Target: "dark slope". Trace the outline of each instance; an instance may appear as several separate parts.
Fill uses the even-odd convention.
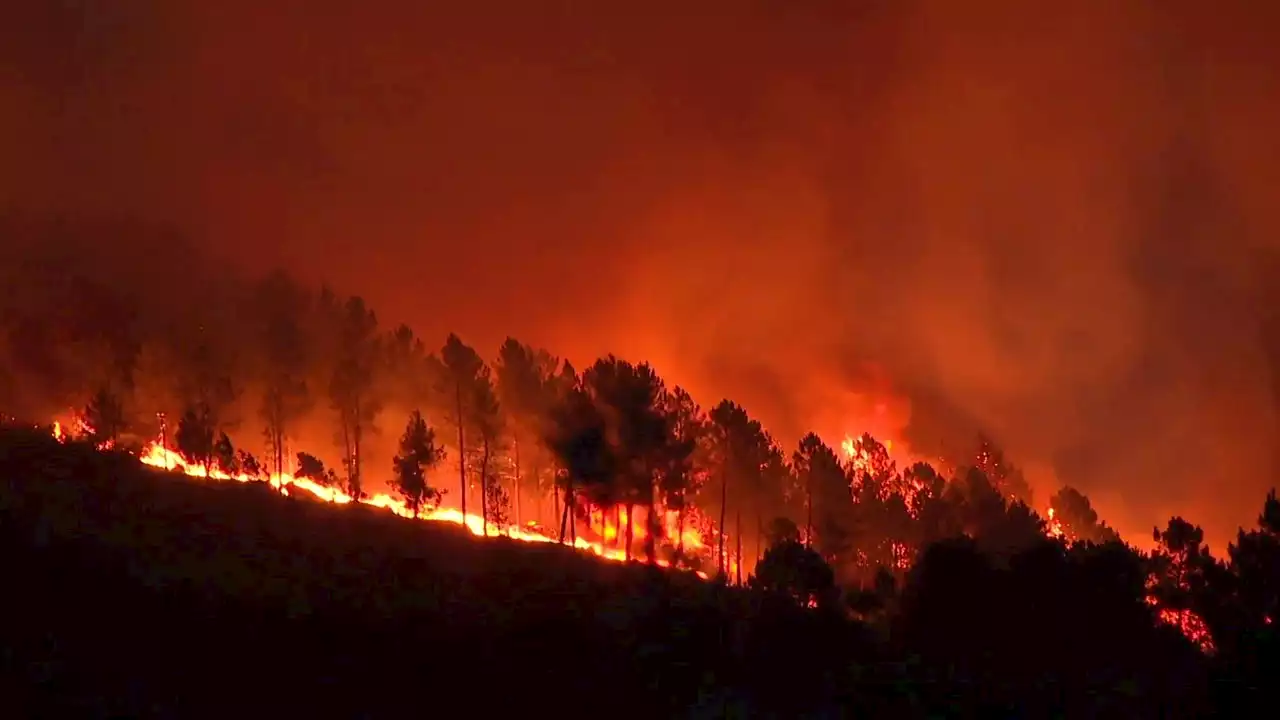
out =
[[[748,616],[748,599],[687,577],[597,561],[560,548],[474,538],[455,527],[405,521],[367,508],[339,507],[281,497],[260,486],[208,483],[150,471],[131,458],[58,443],[37,433],[9,430],[0,434],[0,558],[5,574],[5,611],[0,618],[0,692],[23,717],[56,714],[174,717],[243,715],[332,717],[537,715],[638,717],[679,714],[701,705],[709,716],[721,715],[726,696],[788,706],[788,715],[834,701],[834,678],[818,668],[843,666],[806,649],[829,646],[851,626],[789,611],[750,612],[750,626],[728,620]]]

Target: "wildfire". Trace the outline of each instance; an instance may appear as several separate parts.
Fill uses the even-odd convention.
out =
[[[1047,514],[1046,532],[1050,537],[1059,538],[1063,538],[1065,533],[1061,523],[1056,517],[1056,510],[1052,507],[1048,507]]]
[[[856,458],[865,458],[866,452],[861,446],[860,442],[847,434],[841,444],[841,448],[847,459],[852,460]],[[893,453],[893,440],[887,440],[883,443],[887,452]]]
[[[702,535],[698,528],[699,518],[690,510],[682,520],[679,512],[668,509],[662,509],[658,525],[662,534],[662,542],[675,547],[682,547],[686,552],[702,550],[705,546]],[[588,515],[588,527],[607,542],[616,544],[624,539],[628,522],[628,511],[624,506],[612,509],[592,508]],[[643,542],[648,534],[647,509],[643,507],[636,507],[632,528],[633,540],[637,543]]]
[[[138,456],[140,462],[148,466],[181,473],[189,477],[246,483],[261,480],[244,473],[232,475],[216,467],[208,469],[196,463],[190,463],[178,453],[153,442],[146,446]],[[351,497],[337,488],[325,486],[309,478],[296,477],[289,473],[268,476],[265,481],[276,490],[287,496],[297,492],[305,492],[322,501],[342,505],[354,502]],[[417,520],[450,523],[463,526],[474,535],[486,535],[484,518],[446,506],[418,513]],[[490,537],[504,536],[517,541],[535,543],[558,543],[559,539],[534,531],[533,527],[512,525],[500,528],[490,521],[487,533]],[[387,510],[403,518],[414,519],[414,514],[403,501],[383,492],[358,500],[362,504]],[[605,547],[602,543],[576,536],[572,543],[573,547],[610,561],[622,562],[626,560],[626,552],[622,549]],[[53,436],[64,443],[69,437],[60,421],[53,424]],[[688,547],[701,547],[701,537],[692,544],[693,537],[686,535]],[[657,565],[670,568],[670,562],[658,558]],[[707,579],[706,573],[698,572],[699,577]]]

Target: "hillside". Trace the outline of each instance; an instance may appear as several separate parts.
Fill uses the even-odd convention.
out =
[[[556,712],[562,718],[582,715],[649,716],[698,708],[719,716],[730,698],[791,708],[833,706],[835,687],[820,645],[852,651],[855,627],[834,619],[779,608],[748,613],[749,598],[684,575],[599,561],[556,546],[478,539],[448,524],[412,523],[376,510],[282,497],[260,485],[200,481],[143,468],[130,456],[99,453],[82,444],[63,445],[37,432],[7,430],[0,434],[0,547],[11,610],[3,615],[3,683],[32,716],[58,712],[139,716],[214,716],[246,711],[341,717],[423,714],[433,707],[471,714]],[[759,620],[749,626],[729,621],[749,614]]]

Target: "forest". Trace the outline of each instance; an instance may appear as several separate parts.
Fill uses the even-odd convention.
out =
[[[266,481],[304,478],[357,500],[389,490],[416,516],[447,507],[480,517],[484,536],[532,532],[566,544],[584,537],[638,562],[688,568],[719,583],[882,630],[894,645],[957,682],[1035,683],[1014,660],[1026,639],[981,635],[1005,617],[1012,635],[1039,634],[1061,661],[1030,663],[1041,672],[1101,683],[1116,692],[1138,692],[1132,670],[1180,643],[1219,688],[1269,695],[1261,681],[1275,656],[1274,619],[1280,604],[1280,504],[1273,493],[1264,499],[1256,527],[1242,530],[1223,556],[1212,555],[1195,523],[1177,516],[1153,531],[1154,551],[1144,552],[1125,544],[1078,491],[1064,486],[1038,511],[1022,473],[994,439],[981,436],[956,456],[900,463],[887,444],[867,434],[833,442],[810,433],[785,448],[750,411],[729,399],[697,399],[642,360],[605,356],[578,367],[549,350],[510,337],[497,348],[473,348],[458,334],[422,339],[408,325],[389,325],[358,295],[305,285],[281,270],[243,277],[161,237],[153,247],[169,268],[201,268],[192,272],[100,271],[91,249],[41,241],[27,246],[4,280],[0,408],[9,426],[46,426],[57,420],[76,441],[109,453],[139,454],[158,444],[205,471]],[[1091,656],[1083,640],[1105,641],[1111,654]]]

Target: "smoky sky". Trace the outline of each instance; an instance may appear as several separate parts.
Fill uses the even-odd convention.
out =
[[[810,426],[830,435],[869,428],[927,452],[983,427],[1033,470],[1042,499],[1062,481],[1081,487],[1122,530],[1140,535],[1176,511],[1204,524],[1218,546],[1238,524],[1251,524],[1277,469],[1271,282],[1280,245],[1276,9],[1256,2],[749,2],[204,2],[18,1],[0,12],[0,208],[19,211],[122,216],[172,227],[246,273],[277,267],[367,297],[387,322],[407,321],[429,339],[454,330],[481,348],[512,334],[582,362],[607,351],[646,360],[708,404],[730,395],[791,443]]]

